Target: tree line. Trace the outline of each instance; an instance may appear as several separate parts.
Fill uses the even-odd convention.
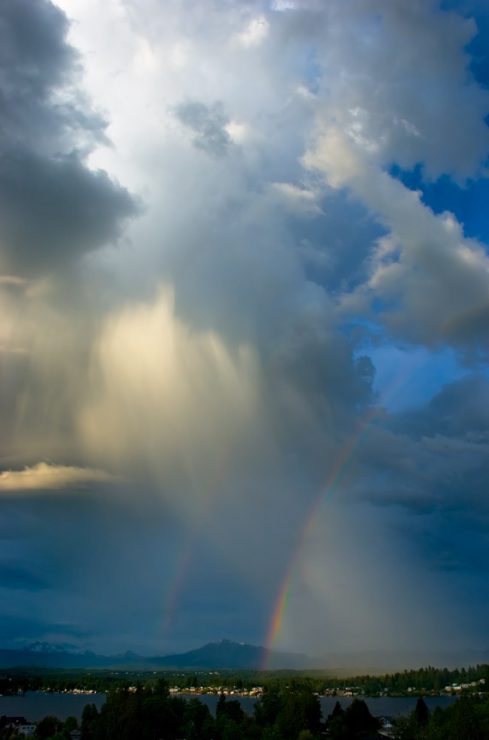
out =
[[[105,703],[99,711],[93,704],[85,706],[80,727],[74,717],[62,722],[54,717],[46,717],[38,723],[35,737],[44,740],[70,740],[73,731],[78,729],[82,740],[320,740],[381,740],[379,719],[372,716],[364,700],[356,699],[344,710],[338,702],[329,716],[323,719],[318,696],[303,687],[268,689],[255,705],[253,715],[244,712],[239,701],[220,695],[214,717],[204,704],[196,698],[187,699],[170,695],[165,680],[160,680],[150,688],[139,686],[134,690],[120,689],[109,692]],[[489,740],[489,699],[475,696],[464,696],[445,709],[437,708],[431,713],[421,697],[410,716],[396,719],[392,731],[395,740]],[[6,727],[4,718],[0,718],[0,740],[12,740],[17,737],[15,730]]]
[[[119,671],[103,669],[93,670],[16,670],[0,674],[0,694],[5,695],[37,690],[68,691],[76,688],[104,692],[133,685],[138,681],[150,688],[163,678],[172,685],[179,685],[182,689],[197,688],[201,686],[248,690],[258,685],[271,690],[278,690],[282,687],[302,688],[319,694],[343,690],[349,687],[355,687],[365,695],[375,695],[381,693],[403,694],[410,689],[421,693],[438,692],[448,686],[475,683],[474,691],[489,690],[489,665],[481,664],[475,666],[454,669],[427,667],[381,675],[361,675],[346,677],[326,675],[322,672],[270,671],[225,671],[175,672]]]

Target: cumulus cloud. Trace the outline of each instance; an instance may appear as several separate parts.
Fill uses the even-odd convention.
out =
[[[465,19],[455,13],[442,12],[436,2],[417,1],[405,6],[400,3],[369,1],[353,6],[332,2],[323,9],[325,42],[318,51],[325,72],[321,90],[330,124],[336,123],[350,139],[382,165],[396,162],[407,169],[421,162],[429,176],[436,177],[444,173],[453,174],[461,179],[470,176],[480,168],[489,144],[489,133],[484,119],[488,112],[489,100],[487,91],[478,86],[468,73],[469,58],[464,49],[478,31],[473,19]],[[327,73],[338,69],[340,74]]]
[[[16,85],[0,82],[0,101],[6,112],[0,167],[1,250],[0,303],[2,485],[0,538],[9,595],[20,585],[4,624],[10,630],[14,615],[27,633],[51,635],[56,626],[121,650],[145,643],[146,649],[171,650],[237,630],[236,638],[262,642],[285,573],[294,572],[281,638],[288,648],[318,652],[326,629],[337,645],[419,644],[422,624],[427,647],[434,638],[476,642],[484,633],[489,606],[475,592],[486,581],[487,541],[479,526],[487,514],[482,484],[487,456],[485,377],[470,377],[469,360],[482,359],[488,296],[486,245],[466,238],[463,225],[448,213],[440,215],[391,174],[391,165],[418,167],[424,182],[442,174],[459,182],[479,176],[487,151],[488,94],[470,75],[468,46],[477,25],[433,2],[275,2],[183,4],[156,0],[13,2],[3,4],[0,59]],[[385,390],[372,388],[383,345],[407,355],[449,346],[468,377],[443,389],[451,373],[431,381],[424,406],[395,414],[381,407]],[[35,576],[50,584],[51,603],[36,601]],[[126,188],[141,194],[145,210],[134,220],[134,199]],[[29,593],[26,558],[38,564]],[[38,603],[40,628],[24,621]],[[113,609],[124,615],[114,635]],[[303,536],[312,511],[316,522]],[[59,6],[75,19],[70,27]]]
[[[121,222],[137,210],[127,191],[115,186],[104,171],[92,172],[86,168],[76,153],[50,159],[23,152],[14,156],[4,155],[0,183],[0,212],[2,220],[2,237],[5,248],[2,253],[2,265],[6,269],[34,274],[74,262],[78,256],[116,240],[120,232]]]
[[[117,239],[122,222],[137,211],[129,192],[108,177],[106,172],[89,170],[85,162],[86,155],[96,142],[104,138],[105,123],[76,89],[78,58],[75,50],[66,43],[67,19],[55,5],[47,0],[39,3],[30,0],[4,2],[0,11],[0,65],[2,72],[0,87],[0,105],[3,123],[0,139],[0,161],[1,269],[19,274],[39,274],[73,261],[80,255]]]
[[[408,9],[389,3],[366,3],[354,9],[332,3],[325,12],[330,22],[327,32],[329,42],[320,53],[325,69],[341,68],[341,76],[325,76],[320,89],[316,131],[302,161],[306,168],[322,172],[331,188],[348,188],[388,230],[390,237],[381,239],[370,260],[370,277],[357,293],[344,295],[344,305],[356,310],[376,302],[387,307],[381,316],[393,334],[432,346],[444,342],[461,346],[482,347],[489,299],[489,263],[484,246],[464,237],[463,228],[450,213],[435,215],[419,197],[385,171],[394,162],[409,169],[420,162],[427,177],[448,173],[462,180],[481,169],[488,147],[489,130],[485,123],[489,102],[487,95],[467,74],[468,60],[464,48],[477,31],[474,22],[449,13],[441,13],[434,3],[412,3]],[[424,70],[421,81],[412,72],[420,64]],[[395,65],[388,64],[389,55],[397,60]],[[417,78],[416,89],[410,87]]]
[[[304,157],[304,166],[322,171],[331,187],[348,187],[375,214],[388,230],[388,236],[381,238],[371,257],[369,279],[355,293],[344,295],[345,308],[361,309],[362,301],[382,301],[387,310],[379,314],[395,335],[433,346],[442,343],[483,348],[484,325],[489,305],[489,259],[483,245],[464,236],[462,227],[451,213],[436,215],[421,200],[419,194],[410,190],[375,164],[358,144],[337,128],[327,127]]]

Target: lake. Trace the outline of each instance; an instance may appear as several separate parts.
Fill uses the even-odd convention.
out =
[[[81,718],[84,707],[88,704],[95,704],[99,710],[105,701],[105,694],[74,694],[38,692],[28,692],[22,696],[0,696],[0,715],[22,716],[31,721],[38,721],[48,715],[54,715],[63,721],[70,716]]]
[[[415,708],[417,697],[357,697],[363,699],[374,716],[392,716],[409,714]],[[343,708],[347,708],[352,702],[354,698],[346,697],[319,697],[323,720],[332,712],[337,700]],[[457,699],[451,696],[437,696],[435,697],[423,697],[430,711],[438,707],[444,708]],[[198,697],[214,714],[219,697],[214,695],[178,694],[184,698]],[[239,699],[242,707],[250,715],[253,711],[253,707],[257,700],[253,697],[236,697],[232,696],[228,699]]]
[[[0,715],[22,716],[31,721],[37,721],[48,715],[53,715],[63,720],[70,716],[81,718],[84,707],[88,704],[95,704],[99,710],[105,701],[105,693],[87,695],[82,694],[47,693],[43,692],[28,692],[23,696],[0,696]],[[365,697],[366,702],[372,714],[376,716],[391,716],[407,714],[414,709],[417,697]],[[337,700],[345,709],[354,699],[347,697],[320,697],[321,707],[324,719],[331,712]],[[431,711],[438,706],[443,708],[455,701],[457,697],[445,696],[438,697],[426,697],[425,701]],[[210,711],[214,714],[219,696],[211,695],[179,694],[184,698],[197,698],[209,707]],[[252,697],[229,697],[239,699],[243,708],[247,713],[252,714],[256,699]]]

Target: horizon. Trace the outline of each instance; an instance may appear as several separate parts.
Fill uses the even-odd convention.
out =
[[[118,652],[102,651],[96,652],[84,646],[70,643],[48,643],[39,641],[19,646],[1,646],[0,651],[23,653],[28,652],[48,656],[81,656],[92,655],[97,658],[112,659],[116,660],[128,657],[144,660],[178,658],[202,652],[209,648],[219,648],[228,646],[261,651],[265,656],[254,669],[244,668],[236,663],[221,670],[257,670],[263,672],[280,670],[305,671],[327,671],[354,672],[346,675],[365,675],[372,672],[379,674],[383,671],[387,673],[402,670],[416,670],[425,667],[434,667],[438,670],[446,668],[450,670],[489,664],[489,650],[483,648],[464,651],[449,650],[432,652],[411,650],[395,651],[366,649],[361,651],[337,653],[333,652],[313,656],[303,653],[273,649],[264,646],[237,641],[229,638],[222,638],[176,652],[147,654],[134,651],[129,647]],[[207,657],[201,667],[196,664],[169,666],[160,670],[171,670],[178,667],[185,671],[213,669],[212,658]],[[286,658],[300,660],[304,663],[286,664]],[[99,666],[100,671],[111,666]]]
[[[96,670],[105,671],[126,665],[122,660],[143,661],[133,666],[133,670],[170,672],[180,670],[190,673],[194,671],[257,671],[262,673],[290,671],[302,674],[322,672],[345,677],[390,674],[394,672],[430,669],[439,670],[459,670],[489,665],[489,651],[483,649],[464,654],[451,651],[420,655],[413,651],[398,652],[367,650],[352,653],[332,654],[314,657],[301,653],[269,649],[264,646],[235,641],[228,638],[221,639],[176,653],[153,655],[141,654],[129,649],[114,654],[98,653],[69,643],[61,644],[38,642],[14,648],[1,647],[0,652],[27,653],[45,657],[46,662],[37,664],[35,669]],[[82,666],[58,664],[52,662],[56,655],[65,660],[70,655],[76,658],[91,656],[95,658],[115,661],[107,664],[89,664]],[[250,663],[249,649],[265,654],[256,666]],[[170,658],[178,659],[176,663],[157,667],[153,660],[166,660]],[[221,648],[232,648],[232,654],[228,654],[229,664],[222,665],[223,657]],[[195,654],[202,654],[202,663],[195,663]],[[236,656],[235,648],[243,648],[244,652]],[[189,655],[190,661],[187,665],[181,660]],[[217,648],[219,653],[211,652]],[[5,664],[3,668],[13,667]]]
[[[0,315],[0,571],[2,640],[12,645],[40,642],[83,644],[94,652],[180,653],[232,633],[250,645],[307,655],[376,653],[467,654],[485,650],[489,605],[489,343],[489,16],[482,0],[414,0],[407,5],[380,0],[349,4],[339,0],[203,0],[196,6],[169,0],[5,0],[0,7]]]

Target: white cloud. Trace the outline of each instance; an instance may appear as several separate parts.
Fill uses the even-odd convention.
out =
[[[311,169],[318,169],[324,172],[329,185],[334,188],[340,188],[348,185],[356,178],[364,172],[366,166],[356,148],[342,131],[338,127],[328,126],[318,134],[313,151],[307,151],[303,158],[304,167]]]
[[[251,19],[244,30],[236,34],[235,39],[239,45],[246,49],[260,45],[268,35],[269,31],[269,23],[264,15]]]
[[[233,142],[240,144],[245,141],[249,137],[250,133],[249,127],[245,123],[237,121],[232,120],[227,123],[225,129]]]
[[[483,246],[472,239],[465,238],[462,225],[449,213],[437,215],[421,201],[420,194],[411,190],[384,171],[379,154],[337,127],[331,127],[327,119],[319,124],[314,142],[303,157],[304,167],[323,173],[326,183],[333,188],[348,188],[380,221],[389,231],[388,236],[381,238],[370,262],[370,278],[352,294],[347,292],[341,300],[345,309],[357,311],[365,299],[370,302],[380,298],[386,307],[378,316],[396,336],[433,346],[443,343],[472,347],[480,345],[489,313],[489,258]]]
[[[295,10],[298,6],[297,2],[294,2],[294,0],[273,0],[272,5],[272,10],[279,12],[283,12],[289,10]]]
[[[369,391],[372,369],[367,359],[355,364],[355,344],[379,321],[398,341],[478,347],[484,337],[488,261],[482,246],[464,237],[462,226],[451,215],[435,216],[419,197],[386,173],[393,161],[406,168],[419,163],[428,178],[446,172],[461,180],[477,175],[487,150],[488,93],[471,81],[466,48],[475,26],[425,0],[406,3],[388,0],[276,2],[270,13],[263,4],[137,0],[58,0],[74,18],[69,37],[81,53],[84,88],[109,122],[110,147],[101,142],[89,159],[93,171],[102,166],[144,200],[144,211],[118,244],[82,257],[71,274],[59,275],[55,260],[50,275],[26,287],[9,273],[2,280],[2,370],[0,443],[11,486],[86,487],[106,482],[105,465],[136,481],[131,492],[142,530],[154,526],[158,547],[144,551],[149,593],[155,595],[153,562],[172,561],[176,538],[168,544],[148,512],[155,487],[162,520],[184,522],[232,569],[233,580],[259,593],[262,613],[307,515],[311,490],[319,487],[372,400]],[[368,614],[369,637],[382,638],[383,619],[364,584],[378,588],[384,576],[403,586],[399,574],[422,573],[404,553],[391,554],[389,543],[404,517],[379,521],[377,510],[347,512],[354,491],[378,504],[387,500],[425,511],[418,477],[419,461],[443,482],[446,458],[458,451],[473,465],[485,451],[482,445],[445,444],[444,434],[423,446],[405,442],[403,432],[376,434],[364,457],[353,453],[349,480],[344,482],[345,515],[334,530],[304,546],[304,593],[299,582],[287,629],[308,647],[321,644],[326,614],[340,639],[347,612],[349,634],[362,634],[361,614]],[[416,616],[409,589],[391,614],[399,635]],[[24,460],[78,460],[79,468],[42,464],[18,471]],[[350,531],[361,529],[365,544],[349,556]],[[117,529],[102,522],[100,540],[111,545]],[[363,552],[385,537],[382,547],[364,564]],[[124,570],[120,586],[120,605],[130,596]],[[98,600],[112,627],[111,605]],[[454,600],[437,593],[441,610]]]
[[[478,171],[489,145],[489,132],[484,120],[489,110],[489,94],[470,79],[466,46],[476,32],[475,23],[454,14],[441,12],[436,3],[417,0],[408,4],[367,0],[356,4],[333,2],[324,6],[324,41],[318,48],[318,56],[324,68],[320,94],[329,126],[335,125],[373,154],[376,162],[383,167],[397,161],[403,167],[410,168],[421,162],[430,176],[436,177],[443,173],[450,173],[462,180]]]
[[[321,209],[318,202],[320,195],[318,191],[313,190],[303,187],[297,186],[291,183],[283,182],[272,183],[272,190],[279,195],[281,199],[291,210],[306,213],[308,212],[316,214],[321,213]]]

